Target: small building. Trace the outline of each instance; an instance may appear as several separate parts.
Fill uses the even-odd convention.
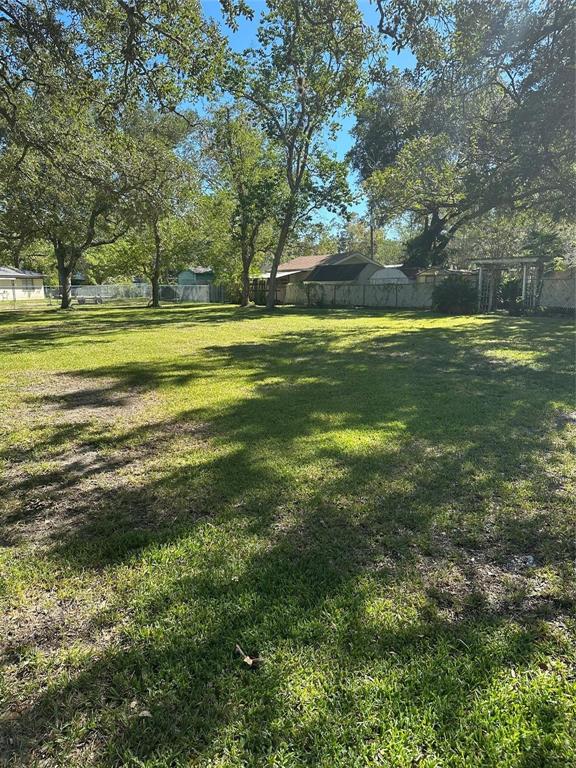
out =
[[[40,273],[28,270],[24,270],[13,267],[0,267],[0,302],[4,301],[33,300],[44,298],[44,276]]]
[[[193,266],[185,269],[178,273],[176,279],[178,285],[196,285],[200,284],[204,285],[213,283],[214,277],[213,269],[209,267]]]
[[[279,265],[277,272],[276,284],[277,301],[282,303],[285,298],[287,286],[294,283],[361,284],[368,283],[370,276],[383,266],[368,257],[356,252],[344,252],[329,255],[321,254],[299,257]],[[260,288],[265,289],[264,281],[268,280],[271,272],[265,272],[260,275]]]
[[[402,264],[396,264],[394,265],[384,265],[370,276],[369,283],[374,285],[385,284],[409,284],[413,281],[416,270],[404,267]]]
[[[277,272],[277,282],[288,283],[308,281],[321,282],[347,282],[368,279],[369,275],[382,268],[382,265],[359,253],[353,252],[346,252],[327,255],[321,254],[299,257],[279,265]],[[270,278],[270,271],[260,274],[261,280]]]

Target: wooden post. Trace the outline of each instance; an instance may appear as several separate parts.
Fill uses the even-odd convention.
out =
[[[527,303],[526,302],[526,298],[527,276],[527,266],[524,262],[522,273],[522,289],[521,296],[523,304]]]
[[[482,312],[481,299],[482,299],[483,275],[482,267],[483,266],[479,265],[478,284],[478,312]]]
[[[488,286],[487,307],[486,306],[487,312],[493,311],[496,285],[497,275],[499,279],[500,271],[494,268],[494,265],[489,274]]]

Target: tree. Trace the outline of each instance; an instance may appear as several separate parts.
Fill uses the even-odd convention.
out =
[[[250,271],[259,252],[263,253],[272,246],[272,239],[287,191],[282,175],[281,157],[278,148],[271,143],[262,132],[251,124],[245,111],[237,108],[223,107],[212,114],[210,151],[217,164],[217,177],[214,181],[222,193],[228,194],[232,203],[229,218],[231,247],[239,252],[241,267],[241,305],[246,306],[249,301],[249,289]]]
[[[201,4],[196,0],[179,3],[172,0],[105,0],[43,3],[36,0],[24,3],[17,0],[4,0],[0,7],[0,43],[2,47],[2,76],[0,82],[0,114],[11,130],[19,132],[20,144],[24,140],[33,141],[33,132],[26,110],[30,93],[53,94],[70,90],[87,100],[97,99],[97,108],[101,114],[113,112],[129,103],[134,104],[147,100],[168,110],[176,110],[183,101],[211,91],[215,76],[226,59],[226,44],[217,25],[203,17]],[[234,27],[237,15],[251,16],[252,12],[244,0],[221,0],[220,5],[227,23]]]
[[[344,226],[341,230],[338,239],[338,251],[355,252],[371,258],[382,264],[394,264],[402,261],[403,253],[402,243],[397,240],[388,239],[382,228],[375,228],[370,221],[369,215],[363,218],[355,214],[350,214],[347,219]]]
[[[365,185],[383,220],[391,220],[408,212],[424,222],[423,231],[406,244],[408,266],[423,267],[443,261],[444,250],[450,238],[463,223],[468,210],[466,192],[466,171],[460,159],[454,156],[454,149],[446,133],[435,136],[427,135],[410,140],[399,152],[393,164],[382,170],[372,174]]]
[[[151,307],[160,307],[160,279],[165,260],[163,244],[164,222],[177,214],[184,215],[191,198],[199,184],[192,163],[182,156],[183,143],[189,134],[191,121],[187,116],[161,115],[150,109],[140,110],[128,116],[126,129],[133,142],[134,158],[139,160],[131,164],[129,181],[134,191],[134,208],[133,221],[148,228],[153,241],[153,255],[150,266],[143,272],[150,277],[152,287]]]
[[[125,111],[146,100],[174,113],[183,102],[211,91],[214,79],[226,58],[226,46],[216,25],[203,19],[199,2],[176,3],[163,0],[97,0],[96,4],[83,0],[70,4],[21,3],[8,0],[0,6],[0,45],[3,53],[0,68],[0,183],[3,193],[0,230],[4,241],[15,247],[36,237],[49,239],[53,245],[59,270],[63,308],[70,305],[70,274],[86,250],[116,240],[125,230],[124,214],[133,214],[135,145],[118,125]],[[250,13],[244,2],[223,1],[222,6],[230,23],[238,13]]]
[[[47,99],[36,99],[35,104],[39,122],[49,122],[54,135],[49,154],[29,145],[24,152],[19,146],[8,146],[1,159],[0,173],[6,180],[3,199],[0,206],[0,231],[18,232],[23,237],[48,241],[52,245],[61,289],[62,308],[69,308],[71,295],[71,276],[82,255],[90,249],[115,240],[126,230],[126,215],[130,210],[130,196],[133,190],[129,169],[133,157],[130,139],[118,131],[100,130],[94,111],[69,102],[70,109],[65,111]]]
[[[451,241],[446,250],[447,259],[458,266],[466,267],[483,259],[518,259],[528,256],[538,258],[544,263],[560,263],[566,259],[571,250],[574,239],[574,225],[559,225],[550,217],[538,215],[531,211],[523,211],[512,214],[492,212],[462,228]]]
[[[536,3],[529,0],[499,0],[495,2],[440,0],[394,0],[380,4],[383,30],[397,50],[409,45],[419,60],[414,72],[390,84],[386,78],[361,111],[354,162],[365,178],[370,177],[369,189],[374,207],[393,217],[408,212],[420,218],[424,230],[408,245],[408,262],[420,265],[443,261],[446,246],[460,228],[494,210],[508,211],[526,209],[546,212],[558,219],[572,215],[576,183],[573,169],[575,116],[573,108],[574,76],[573,1]],[[374,140],[379,121],[386,135]],[[399,99],[397,89],[404,90],[404,97]]]
[[[144,224],[132,228],[122,237],[112,244],[103,246],[88,253],[82,264],[84,270],[96,283],[130,281],[134,277],[146,277],[151,283],[154,271],[158,270],[158,283],[170,281],[176,273],[188,266],[196,258],[194,236],[197,225],[188,215],[182,216],[165,216],[157,222],[161,246],[159,261],[157,257],[153,228]]]
[[[317,207],[332,205],[340,209],[346,202],[345,169],[324,151],[322,141],[327,132],[334,135],[338,117],[362,88],[364,77],[363,64],[370,49],[370,35],[363,25],[356,3],[351,0],[268,0],[269,12],[264,15],[258,34],[260,49],[244,53],[243,61],[249,62],[247,68],[237,68],[228,81],[233,92],[247,100],[269,136],[283,150],[285,165],[284,170],[288,193],[283,209],[271,268],[267,306],[274,307],[277,269],[296,221]]]

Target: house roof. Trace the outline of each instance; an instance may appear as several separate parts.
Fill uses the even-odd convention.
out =
[[[312,255],[298,257],[287,262],[283,263],[278,266],[278,272],[287,272],[308,271],[313,269],[317,266],[327,261],[331,258],[330,255],[324,254],[316,254]]]
[[[12,279],[17,278],[40,278],[44,276],[40,273],[28,270],[23,270],[13,267],[0,267],[0,278],[8,278]]]
[[[355,280],[366,267],[366,263],[356,263],[342,264],[339,263],[335,264],[322,264],[315,268],[308,278],[309,281],[330,282],[346,282]]]
[[[280,277],[284,278],[294,274],[298,274],[304,270],[300,270],[295,270],[278,272],[277,275],[280,279]],[[263,273],[260,276],[261,278],[266,279],[270,278],[270,271]]]
[[[307,256],[301,256],[279,265],[278,269],[278,273],[305,271],[310,271],[321,265],[334,264],[339,263],[353,257],[362,259],[363,263],[369,263],[378,264],[374,260],[362,254],[353,252],[340,252],[333,254],[318,254]]]

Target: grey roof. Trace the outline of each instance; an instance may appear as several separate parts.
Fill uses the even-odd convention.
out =
[[[366,263],[351,263],[349,264],[335,264],[321,265],[315,268],[312,273],[308,276],[308,281],[346,282],[355,280],[366,267]]]
[[[37,278],[44,276],[40,273],[29,270],[23,270],[13,267],[0,267],[0,278],[4,277],[7,278]]]

